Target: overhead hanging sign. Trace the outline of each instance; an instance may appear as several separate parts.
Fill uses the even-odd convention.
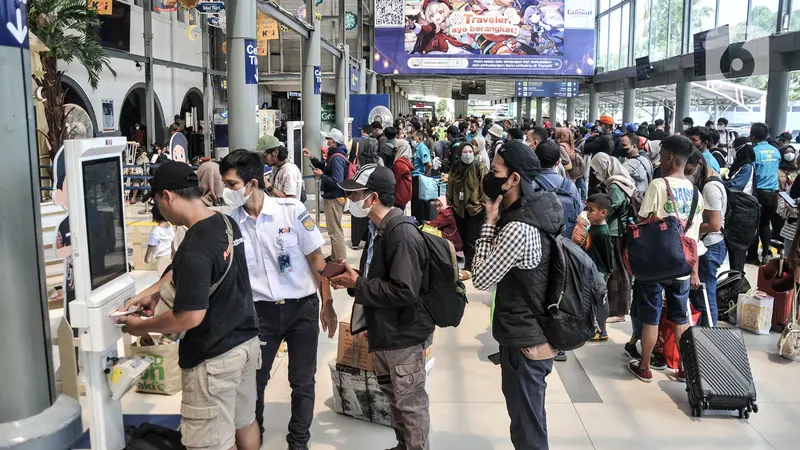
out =
[[[361,75],[359,71],[351,67],[349,77],[349,87],[350,91],[355,92],[359,92],[360,80]]]
[[[208,14],[217,13],[225,11],[225,6],[224,2],[220,1],[206,1],[204,2],[199,2],[196,6],[197,11],[203,14]]]
[[[270,40],[278,39],[278,24],[276,20],[261,12],[262,11],[257,11],[257,30],[258,52],[258,56],[267,56],[267,47]]]
[[[245,80],[246,84],[258,84],[259,79],[258,74],[258,64],[257,41],[254,39],[244,39],[245,63]]]
[[[113,0],[87,0],[87,5],[88,9],[96,11],[98,15],[111,15],[113,7]]]
[[[224,11],[217,13],[208,14],[206,18],[208,25],[213,27],[220,28],[225,32],[226,26],[226,15]]]
[[[0,46],[27,48],[29,47],[27,20],[27,13],[25,5],[25,1],[7,0],[0,0]]]
[[[537,1],[533,0],[480,0],[460,2],[404,0],[404,12],[395,14],[375,15],[375,68],[379,73],[390,74],[494,75],[532,75],[571,76],[592,75],[594,67],[596,0]],[[375,11],[391,11],[394,7],[394,0],[376,0]]]
[[[321,70],[320,66],[313,66],[314,74],[314,94],[318,95],[321,94],[321,87],[322,81]]]
[[[517,97],[578,97],[579,84],[577,81],[515,81],[515,91]]]
[[[157,0],[153,9],[157,12],[177,12],[178,10],[177,4],[177,0]]]

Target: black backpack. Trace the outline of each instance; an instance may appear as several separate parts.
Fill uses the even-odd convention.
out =
[[[606,301],[606,281],[588,254],[566,237],[547,234],[550,241],[550,263],[545,308],[545,314],[538,321],[548,342],[554,347],[563,351],[579,348],[592,338],[598,328],[597,315]]]
[[[388,236],[396,227],[402,224],[413,226],[422,237],[426,247],[429,261],[427,270],[424,275],[422,292],[420,298],[424,306],[432,318],[435,325],[439,327],[456,327],[460,324],[468,301],[464,284],[459,280],[459,268],[456,257],[456,251],[451,242],[444,238],[421,231],[409,217],[399,216],[388,222],[383,236]]]
[[[125,428],[126,433],[131,438],[125,448],[127,450],[184,450],[187,448],[181,444],[181,435],[180,431],[154,424],[148,423],[144,423],[137,427],[131,426]]]
[[[360,151],[359,155],[358,164],[362,167],[367,164],[378,164],[381,159],[379,152],[379,144],[378,140],[372,137],[366,139],[362,149]]]
[[[707,181],[716,181],[721,183],[725,188],[727,199],[727,204],[724,218],[725,220],[725,226],[722,231],[725,238],[727,247],[737,249],[745,249],[749,248],[758,231],[761,211],[761,207],[758,201],[754,196],[738,190],[731,190],[717,177],[712,177]]]

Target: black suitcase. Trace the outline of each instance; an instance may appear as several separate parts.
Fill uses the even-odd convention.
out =
[[[680,339],[680,353],[685,373],[689,401],[693,417],[700,417],[705,410],[738,410],[740,418],[749,418],[749,412],[758,412],[755,387],[741,330],[734,328],[706,327],[689,327]]]

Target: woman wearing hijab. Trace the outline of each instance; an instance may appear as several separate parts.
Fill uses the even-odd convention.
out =
[[[488,167],[476,159],[475,151],[473,146],[461,140],[453,144],[454,152],[460,157],[450,169],[446,194],[446,203],[452,206],[455,220],[462,242],[465,258],[465,267],[460,273],[461,281],[471,279],[471,266],[475,251],[475,247],[485,220],[484,203],[488,200],[483,191],[483,178],[488,172]]]
[[[630,198],[635,195],[636,191],[634,182],[627,171],[618,160],[605,153],[599,153],[594,155],[591,161],[591,168],[600,184],[599,189],[610,196],[612,203],[607,220],[609,231],[614,249],[614,266],[608,280],[609,323],[624,322],[625,316],[629,313],[631,302],[631,280],[623,263],[622,246],[622,239],[627,223]]]
[[[798,174],[797,153],[794,147],[788,144],[786,144],[779,149],[781,157],[778,176],[779,178],[779,187],[780,191],[789,191]]]
[[[412,173],[414,166],[412,161],[413,155],[409,141],[402,139],[398,139],[396,145],[396,150],[395,157],[392,168],[396,182],[395,203],[395,207],[405,211],[406,206],[412,197]]]
[[[442,237],[444,237],[452,243],[456,251],[462,251],[462,241],[457,228],[453,215],[453,208],[448,206],[446,196],[440,196],[437,200],[437,215],[436,219],[427,223],[428,225],[438,229],[441,231]]]
[[[755,156],[753,147],[747,137],[738,137],[733,142],[733,146],[735,158],[728,172],[727,177],[726,184],[729,189],[741,191],[754,196],[753,185],[753,180]]]
[[[219,169],[219,165],[215,162],[210,161],[200,165],[197,171],[197,175],[200,188],[202,192],[202,197],[201,199],[206,206],[211,207],[224,205],[222,198],[222,194],[224,186]]]

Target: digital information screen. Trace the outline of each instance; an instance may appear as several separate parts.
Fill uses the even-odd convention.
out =
[[[375,17],[375,71],[385,74],[509,75],[562,75],[587,76],[593,73],[594,68],[596,0],[463,0],[441,1],[413,0],[375,0],[375,11],[387,11]],[[404,14],[395,13],[402,2],[404,6]]]
[[[298,128],[293,130],[293,149],[294,159],[293,163],[299,166],[303,160],[302,149],[302,128]]]
[[[550,98],[555,97],[578,97],[579,83],[576,81],[515,81],[515,91],[517,97],[546,97]]]
[[[91,287],[93,291],[127,272],[123,216],[123,202],[120,161],[119,157],[111,157],[85,162],[82,166],[83,174],[86,219],[91,281]]]

